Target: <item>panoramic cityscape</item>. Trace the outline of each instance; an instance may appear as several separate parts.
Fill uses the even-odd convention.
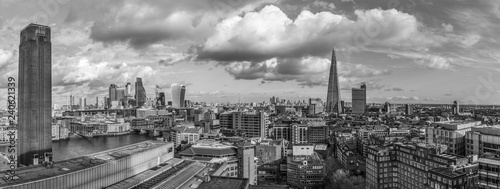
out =
[[[437,2],[425,0],[211,0],[183,1],[157,0],[89,1],[35,0],[25,1],[0,0],[0,100],[0,188],[45,188],[49,189],[86,188],[231,189],[386,189],[483,189],[500,188],[500,93],[498,31],[500,24],[500,0],[445,0]]]

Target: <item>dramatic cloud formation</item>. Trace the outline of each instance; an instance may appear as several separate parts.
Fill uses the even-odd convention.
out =
[[[171,0],[165,1],[156,0],[154,1],[126,1],[122,3],[117,3],[116,7],[109,7],[105,8],[107,13],[95,21],[91,28],[90,39],[107,43],[120,42],[127,42],[131,46],[138,49],[147,47],[150,45],[161,42],[165,40],[202,40],[213,30],[212,25],[215,25],[219,19],[253,9],[263,3],[270,2],[265,0],[253,1],[234,0],[222,1],[213,0],[205,1],[188,0],[180,2]]]
[[[283,81],[294,80],[305,86],[326,85],[328,81],[328,77],[331,61],[325,58],[307,57],[306,58],[294,59],[284,59],[272,58],[272,59],[257,63],[245,62],[238,62],[230,64],[226,67],[226,71],[237,79],[248,79],[246,80],[262,79],[266,81]],[[380,70],[361,65],[361,64],[348,64],[338,62],[338,69],[339,77],[341,82],[347,82],[356,80],[358,78],[369,77],[388,74],[391,73],[387,70]]]
[[[294,58],[306,56],[323,56],[331,52],[332,47],[337,47],[361,49],[368,47],[397,47],[401,49],[423,50],[441,45],[447,42],[446,38],[428,31],[418,22],[414,16],[394,10],[387,10],[375,9],[355,12],[357,19],[351,20],[342,15],[335,14],[328,12],[322,12],[314,14],[306,10],[302,11],[296,19],[292,20],[276,6],[267,6],[257,12],[250,12],[242,16],[229,17],[218,24],[213,35],[209,37],[199,50],[198,58],[229,62],[234,61],[248,61],[257,62],[267,60],[271,58]]]

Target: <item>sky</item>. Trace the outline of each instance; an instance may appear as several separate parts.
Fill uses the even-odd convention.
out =
[[[127,82],[134,83],[136,77],[142,77],[148,97],[154,97],[154,88],[157,84],[169,97],[172,82],[187,85],[186,99],[198,102],[263,102],[274,96],[294,101],[315,98],[326,100],[328,72],[334,48],[338,65],[342,101],[351,101],[351,88],[358,87],[364,81],[367,85],[367,103],[451,103],[456,100],[463,104],[500,104],[500,54],[498,42],[500,38],[500,1],[494,0],[310,0],[130,0],[117,1],[97,0],[74,1],[68,0],[0,0],[0,76],[0,107],[6,107],[8,77],[18,77],[19,36],[21,29],[31,22],[50,26],[52,30],[52,63],[53,103],[61,105],[68,104],[70,95],[88,98],[87,103],[95,103],[95,97],[108,96],[109,84],[116,84],[123,87]]]

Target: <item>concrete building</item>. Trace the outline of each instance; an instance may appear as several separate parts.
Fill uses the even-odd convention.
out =
[[[480,158],[478,159],[479,167],[479,175],[478,188],[481,189],[493,189],[500,188],[500,158],[496,157],[492,156],[494,157],[488,157]]]
[[[471,155],[475,154],[480,156],[487,153],[500,154],[500,128],[499,124],[494,126],[476,126],[471,128],[471,131],[467,132],[465,136],[466,152],[467,155]]]
[[[308,143],[319,144],[324,144],[328,143],[330,136],[329,126],[312,126],[308,128]]]
[[[50,27],[36,24],[29,24],[20,32],[19,58],[18,81],[18,88],[19,92],[18,97],[18,134],[19,140],[17,145],[18,164],[27,165],[31,165],[41,163],[46,160],[52,161],[52,138],[51,134],[52,118],[52,83],[51,74],[52,66],[51,62],[52,58],[51,51],[51,31]]]
[[[471,131],[472,127],[481,125],[481,121],[445,121],[443,122],[436,122],[431,124],[431,126],[426,128],[426,141],[431,144],[443,144],[448,146],[449,153],[460,155],[466,155],[465,144],[465,138],[466,132]]]
[[[313,150],[314,146],[295,146],[293,148],[292,156],[287,156],[287,184],[294,188],[322,188],[324,185],[324,178],[326,174],[325,167],[325,163],[321,157]]]
[[[48,164],[23,167],[16,169],[14,176],[7,171],[0,172],[0,176],[6,179],[0,179],[0,188],[6,188],[18,189],[25,188],[48,188],[55,189],[78,188],[105,188],[128,178],[157,166],[173,158],[174,154],[173,144],[159,141],[146,141],[142,142],[83,156],[76,158]]]
[[[366,173],[366,178],[367,188],[379,189],[382,188],[440,188],[473,188],[477,183],[477,165],[472,158],[444,153],[446,146],[444,145],[437,146],[420,143],[414,144],[409,144],[395,143],[394,145],[384,146],[369,146],[368,151]]]
[[[266,138],[267,136],[266,130],[268,125],[268,115],[264,112],[257,112],[253,113],[249,112],[233,112],[221,114],[220,120],[220,124],[222,128],[234,129],[243,133],[248,137],[255,137]],[[232,114],[229,116],[226,114]]]
[[[237,149],[238,169],[238,176],[241,178],[245,178],[249,179],[249,184],[252,185],[257,185],[257,161],[258,161],[255,157],[255,145],[249,142],[245,141],[236,144]]]
[[[364,83],[362,83],[360,87],[361,88],[352,88],[352,114],[364,114],[366,111],[366,84]]]
[[[176,147],[181,144],[182,141],[186,141],[187,143],[192,144],[196,142],[200,139],[201,133],[203,133],[203,129],[192,126],[177,126],[179,127],[175,127],[171,128],[169,137],[168,138],[169,141],[173,142]]]

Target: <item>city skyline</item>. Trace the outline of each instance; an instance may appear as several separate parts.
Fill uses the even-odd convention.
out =
[[[331,47],[336,48],[342,101],[351,102],[351,88],[365,82],[367,86],[367,102],[418,103],[451,103],[456,99],[462,104],[472,104],[471,99],[477,99],[479,104],[500,104],[498,69],[498,52],[494,47],[496,25],[494,19],[486,19],[499,4],[495,1],[483,1],[474,3],[458,1],[431,2],[418,1],[414,4],[400,0],[398,5],[390,5],[385,1],[355,2],[333,1],[303,1],[207,2],[194,4],[190,2],[140,2],[126,1],[106,4],[102,2],[70,2],[47,7],[36,2],[26,6],[19,2],[9,1],[1,3],[0,40],[0,64],[2,76],[17,77],[18,59],[16,32],[31,22],[38,22],[52,26],[54,39],[53,58],[53,103],[66,104],[70,95],[80,94],[88,99],[107,96],[109,85],[133,82],[136,77],[142,77],[147,96],[152,97],[154,86],[158,83],[168,97],[171,83],[179,83],[189,87],[185,98],[193,101],[220,102],[238,102],[241,93],[242,102],[257,102],[268,101],[269,97],[276,96],[292,100],[320,98],[326,101],[327,80]],[[37,9],[48,15],[46,19],[32,19]],[[100,7],[99,12],[84,12],[94,7]],[[7,81],[1,80],[0,87],[6,89]],[[316,37],[305,38],[300,34],[309,34]],[[274,46],[260,40],[275,41]],[[109,10],[109,14],[103,16],[101,10]],[[254,36],[242,31],[256,31]],[[473,17],[469,15],[473,12],[482,12]],[[256,30],[249,30],[254,26],[263,26]],[[149,10],[144,14],[134,10]],[[295,30],[283,30],[282,25]],[[317,25],[308,25],[306,19]],[[290,42],[282,38],[297,39]],[[4,98],[0,106],[6,107]],[[6,94],[6,90],[0,90],[0,94]],[[479,26],[477,20],[483,20]]]

